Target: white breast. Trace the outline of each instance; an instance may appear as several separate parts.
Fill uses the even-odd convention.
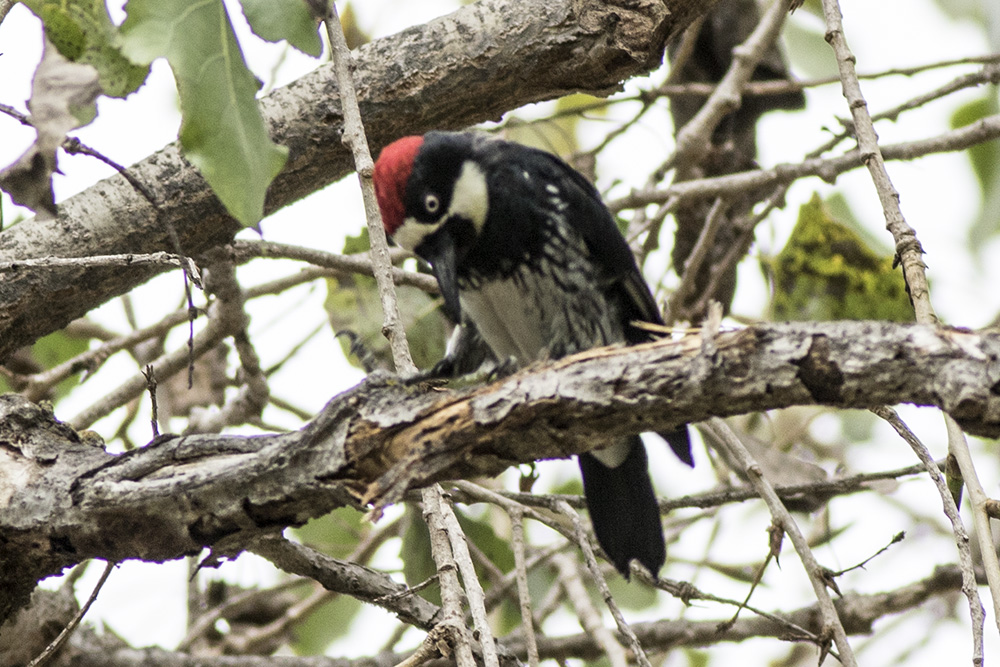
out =
[[[472,287],[463,288],[460,294],[462,310],[476,325],[482,337],[501,361],[514,356],[522,365],[544,358],[555,358],[585,349],[624,341],[619,312],[595,283],[584,276],[558,270],[559,282],[554,278],[549,266],[544,261],[533,269],[524,268],[507,277],[479,281]]]

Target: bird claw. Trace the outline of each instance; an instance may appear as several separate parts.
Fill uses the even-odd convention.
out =
[[[518,371],[520,367],[518,360],[514,356],[510,356],[505,359],[496,363],[487,373],[486,377],[486,381],[490,382],[504,379],[512,375]]]

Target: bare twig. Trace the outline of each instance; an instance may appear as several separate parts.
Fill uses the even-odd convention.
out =
[[[538,667],[540,662],[534,627],[531,598],[527,580],[527,567],[525,555],[525,540],[523,527],[524,511],[518,507],[508,511],[512,532],[512,549],[514,554],[516,579],[521,618],[521,627],[526,643],[529,667]]]
[[[473,565],[465,535],[450,505],[442,495],[438,506],[442,514],[443,525],[446,531],[454,558],[463,582],[476,634],[482,648],[483,661],[486,667],[500,667],[495,642],[486,612],[483,590]],[[440,492],[440,486],[435,489]]]
[[[233,252],[233,260],[239,263],[243,263],[254,257],[292,259],[306,262],[335,271],[342,275],[359,274],[374,275],[372,259],[369,253],[346,255],[331,253],[316,249],[287,244],[262,241],[235,241],[230,246]],[[394,285],[413,285],[427,292],[436,294],[438,290],[437,282],[431,275],[405,271],[394,266],[391,269]],[[398,248],[390,248],[390,258],[395,264],[412,255]]]
[[[628,195],[608,202],[609,209],[615,212],[662,203],[675,198],[680,202],[691,199],[726,196],[757,188],[786,184],[807,176],[816,176],[833,183],[839,175],[863,165],[861,155],[855,150],[845,154],[831,158],[813,158],[794,164],[780,164],[770,168],[744,172],[717,177],[679,182],[664,188],[650,188],[634,191]],[[881,146],[882,158],[890,160],[909,160],[940,152],[956,152],[1000,137],[1000,114],[979,120],[973,124],[924,139]]]
[[[788,79],[759,81],[748,82],[743,90],[743,96],[761,96],[782,95],[840,82],[839,76],[831,76],[811,79],[792,80]],[[961,65],[980,64],[988,65],[1000,62],[1000,53],[934,62],[906,68],[891,68],[876,72],[857,74],[859,80],[870,80],[894,76],[911,76],[935,69],[947,68]],[[656,88],[653,93],[670,97],[679,96],[688,96],[709,97],[717,87],[717,84],[695,82],[676,84],[668,81]],[[635,98],[615,98],[618,100]]]
[[[325,20],[344,119],[343,141],[352,151],[363,197],[371,247],[372,264],[380,296],[384,319],[383,332],[389,342],[397,372],[411,374],[416,371],[407,343],[394,291],[388,246],[372,183],[374,165],[369,149],[360,113],[352,76],[352,58],[345,39],[334,2],[330,2]]]
[[[209,609],[193,618],[185,636],[174,650],[181,652],[187,652],[196,640],[204,636],[216,623],[219,619],[223,618],[234,610],[251,603],[256,599],[266,599],[274,596],[278,593],[306,585],[319,587],[318,583],[313,580],[305,578],[296,578],[265,589],[251,589],[240,592],[227,599],[222,603]]]
[[[102,574],[86,602],[69,623],[50,644],[46,647],[44,651],[29,663],[26,667],[42,667],[59,651],[79,624],[93,603],[115,566],[114,562],[108,562]]]
[[[869,485],[874,482],[897,479],[901,477],[920,474],[925,471],[925,465],[920,464],[886,471],[853,475],[849,477],[803,484],[776,485],[775,491],[784,501],[799,500],[805,497],[814,497],[821,500],[840,495],[845,495],[873,490]],[[490,490],[472,491],[476,485],[465,486],[469,482],[456,482],[455,487],[469,494],[473,499],[499,504],[503,501],[509,504],[524,505],[528,516],[555,528],[551,522],[529,508],[536,507],[553,508],[557,502],[565,502],[576,509],[583,509],[586,505],[582,496],[562,494],[540,494]],[[709,508],[759,498],[759,494],[750,487],[736,487],[676,498],[659,498],[660,513],[665,513],[684,508]]]
[[[944,414],[949,444],[949,452],[957,461],[972,510],[974,523],[993,604],[994,620],[1000,630],[1000,569],[989,516],[986,506],[990,500],[979,480],[966,438],[958,425],[950,415]]]
[[[567,554],[558,554],[552,558],[558,573],[558,584],[565,592],[565,596],[577,617],[583,630],[593,637],[594,642],[601,648],[612,667],[628,667],[626,652],[603,622],[599,610],[594,606],[583,582],[582,575],[575,559]]]
[[[713,431],[722,445],[726,447],[730,457],[741,465],[748,479],[766,503],[773,518],[790,538],[811,583],[819,604],[823,628],[821,637],[830,632],[837,647],[840,662],[849,667],[855,667],[857,663],[842,623],[827,590],[827,582],[823,568],[819,565],[800,530],[769,482],[764,477],[761,469],[726,423],[718,418],[713,418],[704,425]]]
[[[575,533],[589,571],[599,590],[605,603],[616,623],[619,633],[625,638],[633,652],[633,657],[640,667],[652,667],[636,635],[626,621],[613,597],[605,579],[596,560],[590,541],[579,514],[567,504],[561,502],[559,510],[570,518],[574,526]]]
[[[415,652],[397,664],[396,667],[418,667],[423,664],[437,659],[442,656],[447,656],[451,639],[447,628],[441,624],[431,629]]]
[[[937,319],[930,301],[929,288],[922,259],[923,249],[913,229],[906,222],[899,204],[899,194],[895,189],[888,174],[873,123],[855,71],[855,58],[848,45],[843,29],[841,11],[837,0],[822,0],[827,39],[836,55],[844,95],[851,111],[860,154],[869,171],[884,211],[887,229],[892,235],[895,242],[896,256],[901,263],[917,322],[927,324],[937,323]],[[972,505],[976,525],[985,527],[985,534],[981,538],[989,543],[988,551],[992,558],[993,575],[989,579],[995,612],[1000,616],[1000,564],[997,560],[987,517],[983,507],[985,496],[977,480],[974,466],[963,434],[952,418],[945,413],[944,417],[949,436],[949,452],[959,460],[963,475],[969,475],[979,490],[979,502]],[[982,617],[973,609],[974,662],[982,660]],[[977,603],[970,600],[970,605],[975,608]],[[996,620],[1000,628],[1000,617]]]
[[[888,174],[873,123],[855,71],[855,58],[849,48],[843,30],[838,0],[823,0],[823,8],[826,25],[826,41],[831,44],[837,59],[843,91],[853,118],[861,159],[868,169],[877,191],[886,219],[886,226],[896,242],[896,254],[902,264],[911,299],[919,323],[931,323],[937,321],[929,300],[929,290],[922,260],[923,250],[914,231],[906,222],[899,205],[899,194],[895,189]]]
[[[158,420],[157,389],[157,382],[154,368],[151,364],[144,367],[143,374],[146,380],[151,403],[151,425],[152,435],[155,440],[160,434]]]
[[[725,199],[719,198],[714,202],[694,247],[684,264],[684,269],[680,284],[670,297],[667,304],[666,313],[666,321],[668,325],[676,321],[682,304],[693,294],[696,288],[696,278],[711,249],[727,208]],[[711,295],[714,291],[704,290],[704,294]]]
[[[471,647],[471,640],[465,624],[462,609],[463,592],[458,578],[457,568],[452,551],[447,529],[444,524],[441,506],[443,502],[440,487],[435,484],[422,490],[424,510],[424,518],[429,530],[432,556],[436,565],[440,584],[442,604],[442,613],[438,625],[448,633],[459,667],[472,667],[476,665]]]
[[[894,545],[901,542],[905,539],[905,532],[901,531],[892,537],[889,543],[881,548],[873,554],[862,561],[854,565],[832,573],[832,576],[839,577],[847,573],[856,569],[864,569],[867,564],[882,554],[886,552]]]
[[[440,608],[419,596],[409,594],[410,590],[404,585],[392,580],[388,575],[358,564],[333,558],[309,547],[278,537],[263,537],[250,545],[249,550],[267,559],[286,572],[315,580],[331,592],[349,595],[359,600],[377,605],[397,615],[401,621],[428,631],[440,617]]]
[[[244,309],[245,295],[237,280],[233,263],[226,257],[224,252],[212,252],[209,259],[210,265],[206,279],[206,290],[218,297],[212,314],[221,320],[223,329],[232,332],[232,337],[241,365],[239,377],[241,386],[237,395],[227,400],[220,410],[212,412],[204,411],[190,416],[186,433],[198,433],[219,432],[226,426],[243,424],[259,418],[268,401],[270,393],[266,377],[260,366],[260,360],[250,340],[248,332],[249,318]]]
[[[657,174],[665,174],[670,168],[700,163],[711,145],[710,138],[714,129],[724,117],[739,107],[743,89],[766,51],[775,41],[787,14],[787,8],[779,2],[774,2],[766,11],[750,36],[741,44],[733,49],[732,64],[712,94],[691,120],[677,132],[675,153],[657,170]]]
[[[584,104],[554,111],[540,119],[525,119],[510,115],[494,131],[501,132],[508,127],[518,127],[540,123],[546,123],[556,119],[602,110],[619,103],[638,102],[646,103],[657,97],[710,97],[717,88],[719,84],[703,82],[674,83],[673,77],[669,77],[654,89],[633,95],[621,95],[606,99],[600,99]],[[811,79],[790,79],[755,81],[748,81],[743,88],[743,97],[778,96],[841,82],[838,75]],[[966,65],[981,64],[988,65],[1000,62],[1000,53],[931,62],[911,67],[887,69],[858,75],[859,80],[871,80],[895,76],[913,76],[930,70]],[[671,65],[672,71],[679,70],[684,57],[682,46]],[[590,149],[587,154],[595,153],[598,149]]]
[[[162,379],[172,376],[186,367],[192,355],[196,358],[211,350],[222,340],[233,332],[226,330],[222,323],[215,318],[210,317],[206,327],[191,339],[190,349],[180,349],[169,352],[150,362],[157,370],[158,375]],[[145,388],[145,379],[141,375],[130,378],[96,402],[76,415],[69,423],[78,430],[89,428],[93,423],[141,394]]]
[[[252,654],[270,650],[279,640],[287,635],[290,627],[306,618],[314,611],[337,596],[317,585],[314,590],[298,602],[287,608],[278,618],[260,627],[251,627],[239,632],[232,632],[226,635],[223,642],[223,651],[228,654],[243,655]]]
[[[174,266],[182,268],[191,266],[190,260],[175,254],[164,252],[145,254],[122,254],[81,257],[58,257],[30,258],[14,261],[0,262],[0,273],[15,272],[22,270],[40,269],[62,267],[121,267]]]
[[[972,556],[969,545],[970,539],[960,517],[957,505],[941,473],[939,464],[935,463],[926,447],[899,417],[895,410],[884,405],[871,411],[889,423],[910,447],[921,461],[940,495],[944,512],[951,524],[959,556],[959,560],[962,576],[962,591],[968,600],[974,635],[973,664],[981,665],[983,660],[982,629],[984,622],[984,609],[978,591]]]

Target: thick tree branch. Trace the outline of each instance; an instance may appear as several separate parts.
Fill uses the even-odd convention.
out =
[[[88,558],[164,561],[211,547],[220,553],[238,552],[253,538],[363,500],[381,505],[398,500],[405,491],[437,480],[496,474],[513,464],[587,451],[615,435],[667,429],[679,423],[795,405],[821,404],[844,408],[865,408],[903,402],[942,407],[972,433],[995,436],[1000,430],[1000,334],[873,322],[764,325],[718,335],[714,352],[704,355],[698,337],[623,348],[601,348],[527,370],[490,385],[461,391],[437,391],[393,379],[368,381],[332,400],[316,419],[297,432],[257,437],[213,435],[162,438],[147,447],[115,457],[86,440],[36,406],[13,394],[0,398],[0,546],[0,619],[25,602],[36,581]]]
[[[354,72],[362,114],[373,151],[401,135],[436,129],[454,129],[497,118],[510,108],[579,91],[602,95],[618,90],[623,80],[652,70],[661,62],[665,42],[711,4],[693,0],[642,0],[627,3],[610,0],[528,0],[514,13],[502,0],[481,0],[446,16],[367,45],[357,51]],[[0,263],[40,257],[72,257],[130,253],[175,252],[161,219],[174,225],[184,252],[192,256],[231,240],[240,227],[229,217],[195,169],[181,157],[177,144],[171,144],[128,170],[154,194],[161,213],[155,216],[148,202],[118,174],[61,203],[58,218],[49,222],[31,221],[0,232]],[[271,187],[265,209],[268,214],[346,175],[355,168],[350,154],[341,141],[342,115],[327,101],[338,93],[330,64],[261,99],[261,106],[273,140],[290,148],[288,163]],[[127,271],[106,267],[71,267],[40,271],[10,271],[0,283],[0,363],[18,348],[62,327],[98,305],[148,280],[164,268],[147,266]]]

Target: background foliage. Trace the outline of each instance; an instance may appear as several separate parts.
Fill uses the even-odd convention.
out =
[[[232,216],[267,239],[351,255],[368,247],[353,178],[262,220],[266,188],[285,163],[285,150],[270,142],[255,97],[323,61],[316,19],[303,2],[204,2],[133,0],[110,16],[103,2],[32,1],[24,3],[43,21],[50,41],[66,61],[94,65],[102,94],[93,127],[72,132],[125,164],[176,136]],[[187,566],[138,566],[117,585],[113,576],[93,612],[135,645],[156,642],[205,652],[236,652],[239,638],[261,631],[267,638],[256,650],[361,655],[412,649],[423,637],[379,610],[306,581],[292,581],[262,559],[244,556],[216,571],[198,571],[183,600]],[[796,181],[754,232],[753,245],[739,266],[728,326],[764,319],[912,319],[912,312],[867,175],[855,170],[830,184],[815,178]],[[243,288],[261,287],[246,309],[271,396],[261,416],[235,428],[241,432],[297,428],[334,393],[358,381],[363,365],[389,367],[374,281],[366,276],[302,276],[298,262],[259,259],[238,270]],[[847,26],[873,114],[915,101],[878,124],[883,143],[912,140],[968,125],[998,112],[996,84],[963,87],[926,103],[919,96],[984,67],[978,60],[930,68],[931,63],[998,53],[996,2],[845,3]],[[889,165],[927,254],[934,302],[943,320],[956,326],[993,327],[1000,316],[995,255],[1000,224],[1000,142],[992,141],[966,151]],[[560,153],[596,182],[613,207],[635,189],[664,182],[652,176],[674,146],[667,92],[671,69],[666,66],[607,100],[577,95],[515,111],[485,130]],[[840,588],[868,593],[902,587],[955,560],[952,536],[927,480],[887,475],[875,492],[833,498],[796,514],[816,551],[832,569],[847,569],[879,552],[877,559],[838,578]],[[663,575],[727,599],[742,600],[760,577],[750,603],[758,609],[787,610],[810,604],[812,593],[785,556],[780,569],[768,562],[768,514],[759,503],[722,503],[676,510],[664,519],[670,554]],[[729,420],[777,484],[804,484],[857,473],[898,469],[912,463],[909,452],[873,414],[799,408]],[[758,123],[758,164],[795,163],[841,130],[847,116],[816,0],[811,0],[789,20],[784,35],[791,71],[807,83],[805,111],[769,112]],[[374,526],[359,510],[344,509],[292,531],[296,539],[334,557],[372,565],[416,587],[436,571],[419,508],[398,506]],[[184,306],[182,282],[176,273],[162,278],[21,351],[0,376],[0,390],[26,391],[27,380]],[[969,644],[967,611],[957,593],[880,621],[872,636],[855,639],[864,664],[942,664]],[[499,635],[517,631],[519,613],[509,577],[514,568],[509,515],[494,505],[471,503],[458,506]],[[587,585],[576,549],[543,523],[528,522],[529,558],[538,557],[527,578],[543,632],[554,636],[581,633],[580,608],[566,603],[567,574],[552,554],[569,556]],[[216,410],[232,401],[239,385],[241,358],[228,346],[197,364],[195,390],[161,377],[160,417],[165,428],[182,432],[200,410]],[[76,413],[158,354],[185,345],[186,327],[180,326],[45,388],[60,417]],[[670,499],[742,483],[704,434],[696,471],[689,472],[656,446],[650,447],[656,488]],[[731,605],[687,604],[682,597],[610,577],[613,595],[632,620],[719,620],[735,612]],[[665,665],[725,664],[753,653],[755,664],[815,664],[812,646],[758,638],[743,646],[660,648]],[[342,26],[355,45],[454,8],[451,1],[413,11],[405,1],[344,5]],[[415,287],[400,287],[398,295],[414,356],[422,368],[441,357],[448,328],[433,297]],[[55,200],[107,173],[61,152],[16,200],[42,212]],[[478,480],[489,488],[580,495],[573,469],[547,462],[535,470],[510,471],[499,480]],[[130,402],[92,426],[113,448],[127,449],[149,440],[147,399]],[[682,282],[669,260],[675,224],[667,213],[642,268],[664,303]],[[946,442],[937,414],[907,409],[902,412],[939,458]],[[998,475],[995,443],[972,440],[978,464],[995,493]],[[245,614],[232,600],[274,597],[272,586],[283,592],[268,615]],[[640,217],[657,218],[659,206],[628,207],[615,208],[625,234]],[[38,22],[19,7],[6,18],[3,28],[38,31]],[[227,608],[201,636],[184,638],[201,612]],[[5,193],[2,226],[30,223]],[[111,139],[98,125],[115,117],[137,119]],[[373,356],[362,361],[339,331],[350,331]],[[902,14],[928,17],[912,33],[898,26]],[[17,167],[22,144],[0,160]],[[167,114],[144,122],[143,104]],[[4,60],[30,59],[4,44]],[[419,593],[439,604],[438,587],[430,585]],[[0,186],[7,187],[22,171],[0,173]],[[79,582],[85,594],[97,576],[89,570]],[[901,530],[907,539],[880,554]],[[904,78],[892,68],[919,67]],[[120,146],[143,136],[130,153]],[[114,108],[107,97],[127,98]]]

